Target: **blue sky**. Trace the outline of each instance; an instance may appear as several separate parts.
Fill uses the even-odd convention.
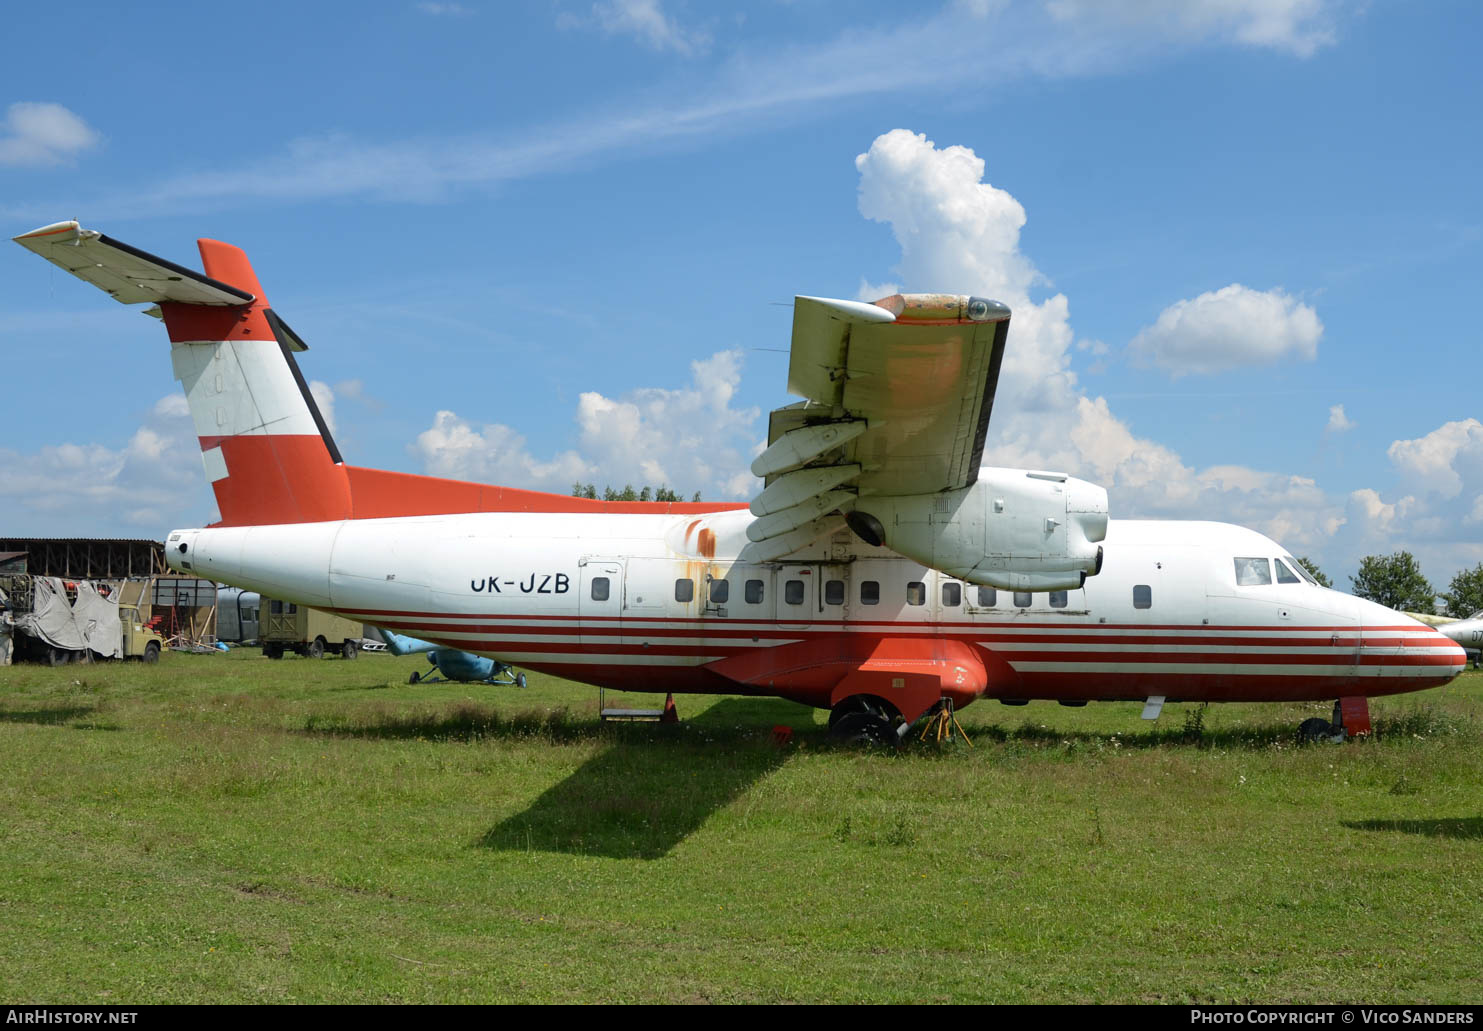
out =
[[[1062,468],[1110,487],[1114,515],[1227,519],[1254,527],[1315,558],[1342,584],[1362,555],[1410,548],[1436,585],[1483,559],[1483,455],[1471,307],[1481,275],[1479,12],[1475,4],[1291,0],[981,0],[918,8],[797,1],[737,6],[644,0],[262,5],[252,10],[158,3],[149,14],[91,2],[16,13],[0,87],[0,210],[13,235],[69,216],[149,251],[195,265],[195,237],[225,238],[249,251],[273,305],[312,346],[302,363],[332,411],[342,452],[354,463],[563,490],[573,481],[667,483],[712,499],[750,496],[746,465],[784,391],[792,295],[870,296],[877,287],[993,294],[1015,306],[1010,361],[988,440],[994,462]],[[214,515],[158,325],[12,246],[0,277],[0,331],[9,418],[0,449],[0,534],[155,535]]]

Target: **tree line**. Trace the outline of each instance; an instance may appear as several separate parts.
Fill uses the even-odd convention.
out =
[[[1439,596],[1444,603],[1448,615],[1464,618],[1483,610],[1483,562],[1470,569],[1461,570],[1453,576],[1447,590],[1438,592],[1423,574],[1415,557],[1408,551],[1400,551],[1387,556],[1377,555],[1365,556],[1356,574],[1350,577],[1353,594],[1395,610],[1434,613]],[[1332,587],[1332,582],[1307,558],[1298,558],[1299,563],[1324,587]]]
[[[683,502],[687,500],[677,492],[664,485],[654,488],[647,485],[638,490],[627,483],[620,491],[607,484],[600,495],[595,484],[575,482],[572,487],[571,496],[595,500],[615,501],[664,502]],[[703,501],[701,491],[696,491],[690,501],[696,503]]]

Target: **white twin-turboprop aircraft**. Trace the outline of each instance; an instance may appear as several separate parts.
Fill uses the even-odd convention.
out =
[[[624,690],[774,695],[830,710],[833,732],[852,739],[892,739],[925,713],[978,700],[1143,700],[1150,719],[1164,702],[1337,700],[1348,732],[1368,731],[1367,697],[1440,686],[1465,668],[1464,651],[1436,630],[1378,605],[1317,586],[1280,544],[1245,528],[1212,522],[1109,521],[1105,490],[1061,473],[983,467],[980,463],[1011,312],[998,302],[953,295],[898,295],[873,303],[796,298],[788,390],[805,399],[771,413],[768,446],[751,467],[766,485],[750,504],[604,502],[350,466],[342,460],[293,356],[307,346],[270,307],[244,252],[220,241],[198,240],[204,275],[65,221],[15,238],[26,249],[163,320],[222,517],[217,525],[170,532],[166,552],[172,568],[344,615],[434,643],[574,680]]]

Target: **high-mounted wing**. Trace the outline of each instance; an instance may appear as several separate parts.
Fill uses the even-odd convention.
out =
[[[16,242],[65,270],[93,284],[125,304],[172,302],[211,306],[241,306],[251,304],[255,299],[253,294],[114,240],[96,231],[82,230],[76,220],[51,225],[14,238]]]
[[[769,423],[769,446],[752,465],[753,474],[767,478],[767,486],[750,507],[759,518],[747,532],[754,542],[776,542],[771,551],[825,529],[826,516],[854,496],[928,494],[970,486],[977,478],[1011,313],[1001,302],[959,295],[899,294],[871,303],[808,297],[796,297],[788,389],[807,400],[773,411]]]

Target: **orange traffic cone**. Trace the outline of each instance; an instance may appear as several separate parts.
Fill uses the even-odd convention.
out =
[[[660,720],[661,723],[677,723],[679,719],[672,692],[667,694],[666,700]]]

